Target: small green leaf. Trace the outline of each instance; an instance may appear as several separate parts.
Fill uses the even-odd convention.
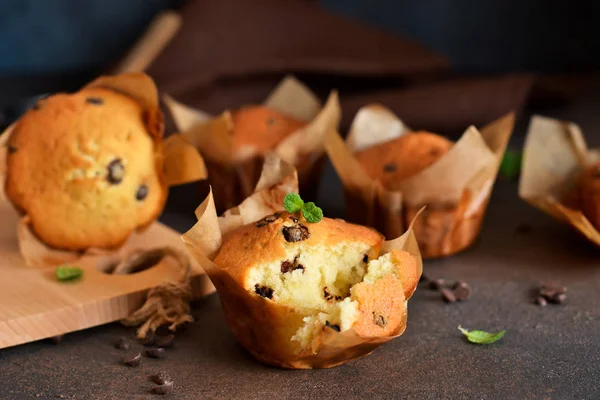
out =
[[[295,193],[289,193],[285,196],[284,201],[284,207],[288,212],[293,213],[300,211],[303,207],[304,206],[304,202],[301,198],[299,194]]]
[[[495,342],[503,337],[506,332],[505,330],[495,333],[489,333],[484,331],[478,330],[469,331],[459,326],[458,328],[467,338],[469,342],[477,344],[490,344]]]
[[[500,167],[500,172],[502,176],[510,180],[516,178],[519,174],[521,169],[522,157],[522,151],[507,150],[504,155]]]
[[[317,223],[322,220],[323,216],[322,209],[316,206],[314,202],[309,202],[304,204],[304,206],[302,209],[302,214],[306,220],[310,223]]]
[[[76,280],[82,277],[84,272],[81,268],[65,264],[60,266],[56,270],[56,276],[59,281],[69,281]]]

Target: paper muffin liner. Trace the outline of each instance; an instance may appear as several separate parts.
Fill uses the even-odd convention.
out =
[[[217,210],[221,212],[238,204],[253,193],[254,187],[260,175],[264,156],[257,149],[249,149],[242,162],[233,160],[231,137],[233,122],[229,110],[218,116],[212,117],[179,103],[166,95],[164,100],[180,132],[193,143],[204,157],[208,171],[208,178],[212,188]],[[294,132],[284,139],[274,150],[283,160],[296,167],[300,179],[301,189],[307,198],[315,198],[324,160],[324,142],[327,131],[338,128],[341,117],[341,110],[337,93],[333,90],[324,106],[308,88],[292,76],[287,76],[273,91],[263,103],[264,106],[307,123],[304,127]]]
[[[533,116],[530,122],[524,146],[519,192],[521,198],[557,220],[568,224],[596,245],[600,246],[600,232],[580,210],[576,202],[567,204],[567,197],[571,191],[577,187],[577,179],[580,172],[586,167],[600,160],[600,155],[597,150],[588,149],[584,136],[579,126],[572,122],[562,121],[541,116]]]
[[[326,151],[344,186],[346,202],[346,214],[349,220],[376,228],[388,237],[395,237],[399,235],[422,207],[426,206],[422,216],[412,225],[424,258],[433,258],[447,256],[463,250],[472,244],[478,235],[482,221],[504,152],[513,129],[515,117],[512,112],[478,130],[471,125],[446,154],[424,170],[399,182],[399,190],[387,190],[377,181],[368,176],[354,155],[358,151],[389,141],[410,133],[410,129],[392,112],[381,105],[373,104],[361,108],[355,117],[346,141],[334,130],[328,132],[326,140]]]
[[[162,183],[166,189],[171,186],[192,182],[206,178],[206,168],[202,158],[194,146],[187,141],[182,135],[173,135],[163,141],[163,124],[162,115],[158,106],[158,94],[157,89],[150,77],[142,73],[130,73],[113,76],[100,77],[83,88],[99,87],[108,88],[134,98],[143,106],[149,133],[155,141],[156,148],[159,153],[157,157],[157,168],[163,172]],[[90,248],[83,251],[70,251],[53,248],[47,245],[36,236],[30,224],[30,219],[28,215],[21,215],[15,230],[21,254],[29,266],[40,267],[48,267],[77,261],[86,256],[109,255],[119,253],[122,247],[127,247],[128,242],[136,243],[136,250],[143,250],[143,242],[137,239],[146,227],[142,227],[136,232],[132,233],[125,244],[119,248],[113,249],[106,249]],[[5,184],[7,169],[6,161],[7,153],[6,145],[16,123],[6,129],[0,136],[0,206],[14,208],[5,193]]]
[[[254,295],[236,283],[233,278],[212,262],[222,245],[224,236],[242,226],[284,209],[283,199],[287,193],[298,191],[297,171],[274,153],[267,153],[262,174],[253,194],[236,207],[217,217],[212,191],[196,210],[198,221],[182,238],[190,251],[209,276],[217,289],[225,315],[234,334],[244,347],[260,361],[280,367],[299,369],[333,367],[368,354],[378,346],[402,334],[406,326],[406,299],[401,323],[398,329],[389,336],[376,338],[360,337],[353,328],[339,333],[326,329],[321,330],[310,349],[303,352],[291,351],[289,343],[296,330],[302,325],[304,317],[316,314],[318,310],[299,309],[279,304]],[[395,250],[404,250],[413,255],[417,263],[419,277],[422,271],[422,263],[417,243],[411,227],[402,235],[394,240],[383,242],[382,254]]]

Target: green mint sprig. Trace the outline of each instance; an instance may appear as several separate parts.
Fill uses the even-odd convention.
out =
[[[301,211],[302,215],[309,223],[317,223],[322,220],[323,216],[322,209],[317,206],[314,202],[305,203],[297,193],[288,193],[284,199],[284,207],[287,211],[291,213],[295,213]]]
[[[79,267],[75,266],[71,266],[66,264],[59,266],[56,270],[56,278],[60,281],[72,281],[80,279],[83,275],[84,270]]]
[[[458,329],[466,336],[468,341],[472,343],[479,344],[490,344],[495,342],[502,338],[506,332],[506,330],[501,331],[496,333],[489,333],[484,331],[478,330],[474,330],[470,331],[459,326]]]
[[[500,174],[505,178],[509,180],[513,180],[520,174],[522,161],[522,151],[507,150],[504,155],[500,167]]]

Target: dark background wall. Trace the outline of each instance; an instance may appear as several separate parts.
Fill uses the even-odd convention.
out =
[[[550,0],[422,0],[418,1],[398,0],[319,0],[322,5],[333,11],[395,33],[411,37],[448,56],[456,70],[468,72],[519,70],[554,72],[581,72],[600,68],[600,30],[599,26],[600,2],[580,0],[574,2]],[[0,75],[7,76],[18,74],[56,73],[97,69],[118,59],[143,31],[148,22],[161,9],[178,6],[186,0],[0,0]]]

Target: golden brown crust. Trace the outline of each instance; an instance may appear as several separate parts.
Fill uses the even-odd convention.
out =
[[[292,133],[304,127],[306,123],[261,105],[254,105],[241,108],[232,112],[233,128],[232,134],[234,151],[246,147],[251,147],[256,149],[259,153],[263,153],[274,148],[284,139]]]
[[[578,186],[576,190],[579,196],[570,196],[578,198],[575,200],[572,198],[568,200],[574,205],[579,205],[583,213],[586,217],[596,228],[600,229],[600,163],[596,163],[585,169],[580,176],[578,182]]]
[[[388,190],[396,190],[398,184],[401,180],[414,175],[420,172],[435,162],[449,151],[453,143],[444,137],[424,131],[420,131],[402,136],[397,139],[377,145],[356,153],[356,158],[370,177],[378,181]]]
[[[253,223],[243,226],[225,237],[224,242],[214,261],[223,271],[231,276],[243,287],[245,286],[245,279],[249,269],[257,263],[264,263],[275,260],[282,260],[286,258],[285,245],[291,243],[301,243],[306,246],[321,244],[332,246],[344,241],[363,242],[374,248],[378,251],[384,239],[382,235],[372,229],[335,219],[323,218],[319,223],[311,224],[296,214],[282,212]],[[287,242],[286,237],[291,240],[302,238],[308,234],[308,238],[295,242]]]
[[[162,159],[160,143],[161,120],[154,109],[150,116],[135,100],[111,90],[100,88],[89,88],[73,94],[57,94],[40,101],[19,120],[10,138],[7,165],[6,193],[15,206],[30,216],[32,229],[40,239],[52,247],[71,250],[82,250],[90,247],[111,248],[122,244],[131,232],[152,222],[162,210],[166,196],[166,190],[162,181]],[[148,123],[153,125],[152,134],[148,129]],[[148,189],[145,198],[143,184]]]

